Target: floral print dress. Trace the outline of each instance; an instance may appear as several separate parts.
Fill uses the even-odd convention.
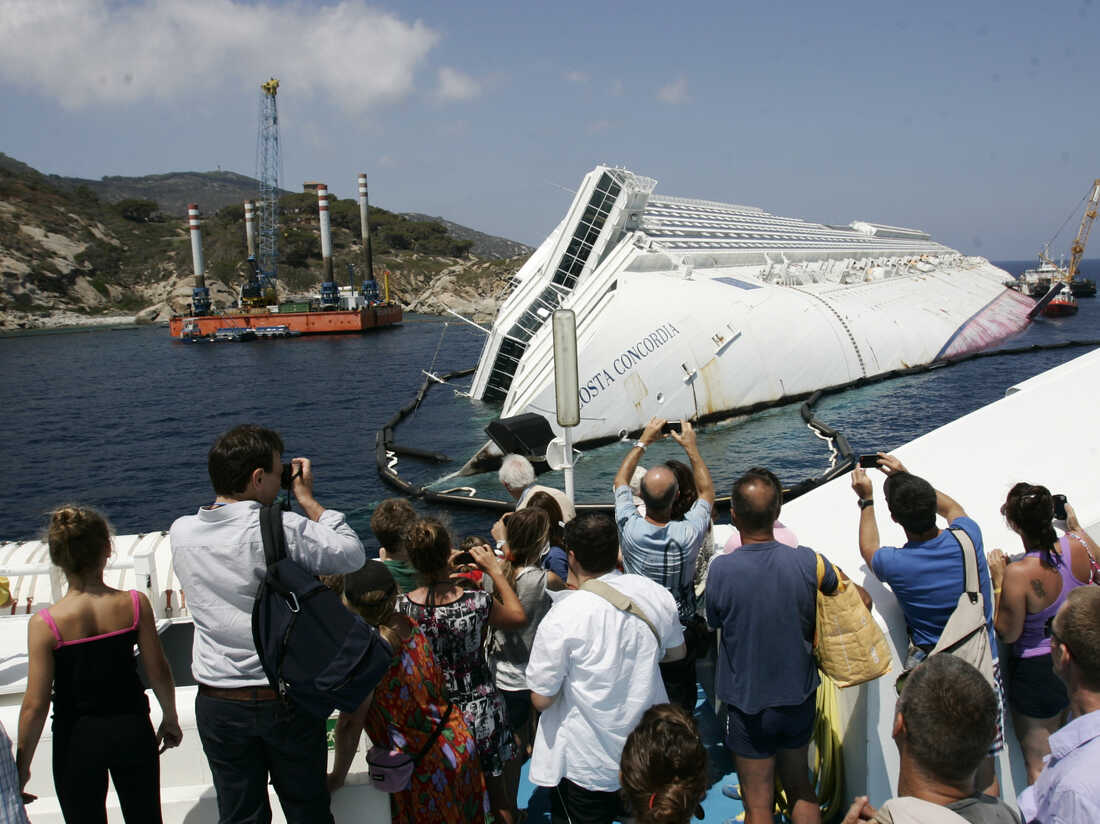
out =
[[[489,803],[475,741],[456,703],[435,743],[416,765],[409,789],[390,795],[392,822],[445,822],[455,824],[487,820]],[[414,624],[412,636],[401,647],[391,666],[377,686],[363,726],[372,742],[380,746],[390,745],[410,754],[419,752],[435,730],[449,703],[443,675],[424,633]]]
[[[516,746],[503,698],[494,684],[491,672],[481,648],[493,597],[483,590],[467,590],[456,600],[447,604],[429,606],[412,601],[406,594],[398,600],[398,610],[418,623],[429,641],[442,669],[449,694],[463,713],[468,725],[475,737],[483,771],[486,775],[497,776],[503,773],[505,764],[516,756]]]

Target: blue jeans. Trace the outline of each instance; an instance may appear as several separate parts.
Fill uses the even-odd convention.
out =
[[[196,721],[204,751],[210,766],[217,795],[220,824],[269,824],[272,817],[266,789],[269,775],[279,798],[288,824],[333,824],[326,784],[327,754],[325,722],[279,700],[257,701],[228,700],[199,694],[196,699]]]

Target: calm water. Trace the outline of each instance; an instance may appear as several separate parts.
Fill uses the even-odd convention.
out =
[[[374,462],[374,431],[400,407],[411,400],[427,367],[439,373],[475,365],[483,334],[463,323],[413,317],[403,327],[367,335],[259,341],[245,345],[195,346],[172,343],[163,327],[0,337],[0,384],[4,392],[4,433],[0,479],[0,539],[33,538],[44,525],[44,513],[62,501],[81,501],[105,510],[121,534],[166,529],[174,518],[212,500],[204,457],[215,436],[240,422],[259,422],[281,431],[290,456],[305,455],[314,460],[316,496],[324,505],[344,511],[365,539],[372,506],[392,492],[379,481]],[[990,358],[832,396],[818,406],[818,417],[845,433],[857,452],[891,449],[1002,396],[1006,387],[1088,351],[1077,348],[1010,357]],[[767,464],[789,483],[818,474],[827,466],[827,450],[802,424],[795,404],[705,429],[699,436],[702,450],[722,489],[748,465]],[[405,457],[398,466],[402,475],[417,483],[430,483],[457,469],[485,440],[483,429],[497,409],[458,396],[448,387],[435,387],[422,408],[396,433],[398,443],[441,451],[455,459],[453,466],[425,465]],[[1037,322],[1006,346],[1100,337],[1100,300],[1083,298],[1077,317]],[[627,446],[614,444],[587,454],[576,468],[579,499],[609,498],[609,483]],[[449,515],[458,533],[487,532],[491,515],[458,509]],[[503,493],[491,475],[472,479],[482,494],[496,498]],[[676,455],[678,447],[660,444],[646,455],[650,463]],[[1100,263],[1084,265],[1084,275],[1098,279]],[[1016,275],[1029,263],[999,263]],[[438,483],[440,488],[472,482],[463,479]],[[561,485],[553,472],[548,482]]]

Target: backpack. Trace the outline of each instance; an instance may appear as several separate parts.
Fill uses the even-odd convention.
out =
[[[980,588],[976,551],[970,536],[960,528],[953,528],[949,530],[961,546],[964,569],[964,589],[940,637],[929,656],[942,653],[949,653],[958,657],[975,667],[990,685],[996,694],[1000,695],[1000,688],[994,673],[993,656],[984,609],[984,600]],[[899,692],[909,671],[908,669],[897,682]]]
[[[259,513],[267,570],[256,595],[252,615],[253,638],[262,665],[271,685],[279,694],[313,716],[327,718],[334,708],[349,712],[358,708],[376,686],[392,663],[393,651],[374,628],[344,606],[340,596],[287,556],[281,509],[276,506],[263,506]]]

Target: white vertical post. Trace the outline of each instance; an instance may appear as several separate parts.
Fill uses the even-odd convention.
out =
[[[249,257],[254,258],[256,254],[255,233],[255,217],[253,201],[248,200],[244,202],[244,207],[247,253]]]
[[[575,501],[572,428],[580,422],[579,405],[579,374],[577,357],[576,318],[573,310],[556,310],[553,314],[553,334],[556,414],[558,424],[564,428],[565,453],[562,467],[565,481],[565,494],[571,501]]]
[[[324,184],[319,184],[317,189],[322,253],[325,276],[325,280],[331,282],[333,278],[332,248],[331,237],[328,193],[327,188]]]
[[[196,286],[200,287],[204,286],[204,264],[198,204],[188,204],[188,217],[193,260],[193,267],[196,280]]]

